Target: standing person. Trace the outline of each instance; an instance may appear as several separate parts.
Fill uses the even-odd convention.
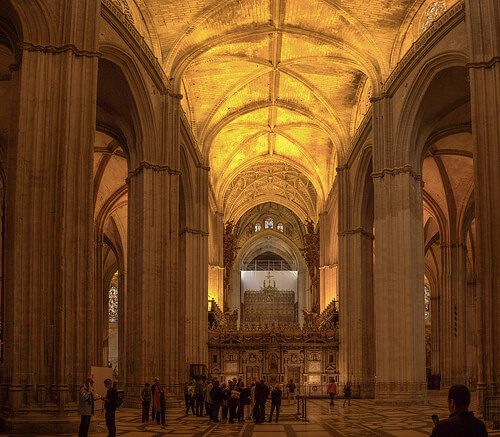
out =
[[[250,396],[251,392],[250,387],[245,387],[245,383],[241,380],[239,385],[240,391],[240,395],[238,411],[238,422],[240,423],[245,421],[245,411],[246,407],[250,404]]]
[[[203,413],[203,403],[204,389],[203,384],[201,379],[198,379],[195,385],[195,402],[196,414],[198,417],[202,417]]]
[[[184,398],[185,404],[186,414],[186,416],[190,406],[190,400],[189,389],[190,381],[189,381],[185,383],[183,388]]]
[[[229,399],[228,403],[229,409],[229,423],[234,423],[234,419],[238,417],[237,414],[237,410],[239,405],[240,393],[239,388],[237,385],[237,380],[233,379],[230,383],[231,390]]]
[[[334,399],[337,392],[337,387],[335,381],[333,381],[329,386],[327,391],[329,395],[330,399],[330,405],[333,406],[334,406]]]
[[[151,401],[151,393],[150,384],[146,381],[145,385],[142,390],[140,396],[142,404],[142,421],[143,423],[148,421],[149,413],[149,409]]]
[[[218,380],[214,379],[213,384],[212,393],[211,391],[212,407],[212,420],[215,422],[219,422],[219,411],[223,401],[223,393]]]
[[[79,437],[87,437],[91,420],[91,417],[94,413],[94,400],[99,398],[94,396],[94,390],[93,386],[94,382],[91,378],[87,378],[85,382],[82,386],[80,390],[79,398],[78,411],[81,416],[81,420],[79,428]]]
[[[210,420],[212,420],[212,404],[211,393],[213,386],[212,380],[208,379],[206,382],[204,389],[204,402],[206,414],[208,415]]]
[[[289,405],[294,402],[296,385],[295,384],[292,378],[291,380],[290,378],[289,382],[286,387],[288,392]]]
[[[251,398],[251,412],[250,416],[254,421],[255,419],[255,414],[254,414],[256,410],[255,395],[256,382],[253,379],[251,386],[251,390],[250,394]]]
[[[265,408],[267,400],[269,396],[269,387],[265,383],[263,379],[258,383],[257,382],[255,392],[256,410],[256,415],[255,419],[254,419],[256,423],[262,423],[265,419]]]
[[[273,413],[276,408],[276,423],[278,422],[283,392],[282,393],[281,385],[276,385],[278,386],[275,386],[271,393],[271,409],[270,413],[269,422],[270,424],[272,421]]]
[[[162,410],[162,396],[163,398],[163,402],[165,402],[165,397],[163,388],[159,385],[158,385],[155,390],[153,397],[152,395],[153,401],[153,405],[155,421],[156,421],[157,425],[160,425],[160,422]],[[164,426],[164,423],[161,424]]]
[[[152,386],[151,387],[151,393],[152,407],[151,411],[152,419],[154,422],[156,419],[156,415],[155,411],[159,409],[159,405],[155,405],[155,394],[157,389],[159,389],[160,385],[160,381],[158,377],[156,377]]]
[[[445,437],[449,436],[458,437],[487,437],[488,433],[484,422],[476,418],[473,413],[469,411],[470,399],[471,398],[469,389],[464,385],[455,385],[450,388],[448,394],[448,407],[450,414],[448,419],[437,422],[432,432],[431,437]]]
[[[351,383],[352,382],[348,381],[347,382],[343,389],[344,396],[344,400],[343,407],[345,407],[347,401],[349,407],[351,404],[351,400],[352,392]]]
[[[189,413],[189,409],[191,409],[193,415],[196,415],[195,408],[195,381],[191,380],[187,387],[187,396],[186,417]]]
[[[229,405],[228,407],[228,402],[230,395],[230,390],[227,385],[224,382],[221,387],[222,393],[222,423],[226,423],[228,416],[228,411]]]
[[[160,398],[159,402],[160,406],[160,411],[159,418],[157,417],[157,425],[158,423],[160,418],[162,428],[165,428],[166,424],[166,402],[165,391],[165,387],[161,387],[159,388],[160,392]]]
[[[116,410],[118,406],[119,397],[118,393],[111,380],[112,379],[106,379],[104,382],[107,392],[104,402],[106,425],[108,429],[108,437],[116,437],[116,427],[115,418]]]

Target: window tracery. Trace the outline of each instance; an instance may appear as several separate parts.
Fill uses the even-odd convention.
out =
[[[278,231],[283,233],[284,231],[284,227],[282,223],[278,223],[276,228],[277,230]]]
[[[425,284],[424,287],[424,316],[426,321],[428,321],[430,318],[430,290]]]
[[[109,316],[109,322],[113,323],[118,322],[118,290],[116,286],[112,285],[109,290],[108,300]]]
[[[269,217],[265,219],[264,224],[264,228],[267,229],[273,229],[274,227],[274,222],[272,218],[270,217]]]
[[[424,19],[422,25],[422,31],[426,31],[430,27],[434,21],[440,17],[447,9],[446,1],[432,1],[429,5],[425,12]]]
[[[262,226],[261,223],[256,223],[254,227],[254,231],[256,232],[260,232],[262,230]]]

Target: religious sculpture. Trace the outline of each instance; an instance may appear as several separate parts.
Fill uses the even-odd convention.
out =
[[[320,246],[319,231],[315,230],[315,226],[313,221],[306,219],[306,233],[304,237],[304,246],[301,250],[307,265],[310,279],[310,291],[314,299],[312,307],[313,312],[318,313],[319,311],[318,293],[320,280],[319,273],[319,263],[320,259],[319,252]]]
[[[233,233],[234,227],[234,222],[231,220],[226,222],[224,231],[223,242],[223,257],[225,270],[224,273],[224,292],[225,296],[229,296],[231,289],[231,274],[235,258],[236,258],[238,248],[237,245],[237,236]],[[227,298],[223,300],[227,303]],[[223,309],[228,310],[227,306]]]

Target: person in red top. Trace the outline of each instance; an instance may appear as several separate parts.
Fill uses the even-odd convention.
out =
[[[335,381],[333,381],[328,388],[327,392],[328,392],[330,399],[330,405],[333,406],[334,404],[334,399],[337,392],[337,387]]]

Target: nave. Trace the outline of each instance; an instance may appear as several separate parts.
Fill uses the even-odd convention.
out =
[[[285,400],[282,409],[282,420],[278,423],[256,425],[251,420],[241,424],[212,424],[206,417],[201,418],[190,416],[185,417],[181,406],[167,409],[167,424],[164,430],[155,424],[144,425],[140,423],[140,410],[126,408],[117,413],[117,437],[156,437],[174,435],[189,437],[219,436],[236,437],[362,437],[366,436],[393,437],[418,437],[429,436],[432,429],[431,415],[436,414],[441,418],[447,417],[446,400],[445,396],[430,396],[429,404],[424,406],[396,407],[376,405],[374,401],[357,399],[352,401],[351,407],[342,407],[342,399],[337,400],[334,407],[330,408],[328,399],[308,400],[308,423],[299,421],[295,417],[296,405],[288,406]],[[99,430],[88,435],[95,437],[106,437],[105,427],[101,416]],[[489,430],[489,436],[500,436],[500,431]],[[477,406],[474,402],[470,409],[475,410]],[[100,421],[96,415],[95,422]]]

